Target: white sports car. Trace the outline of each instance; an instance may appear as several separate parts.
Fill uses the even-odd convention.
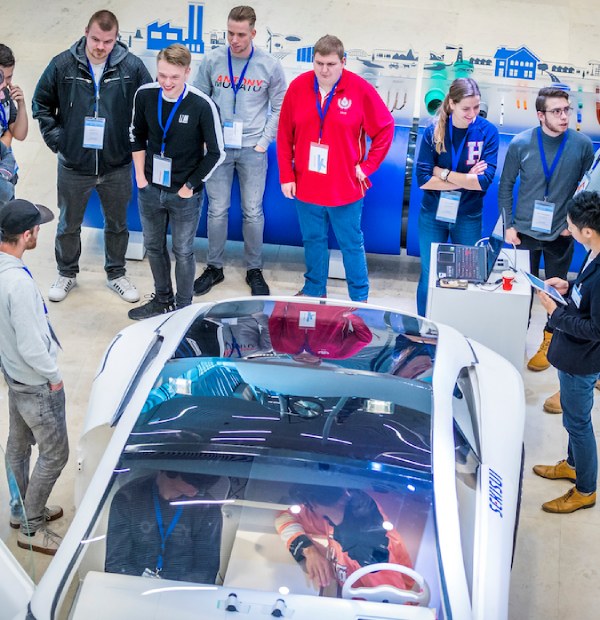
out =
[[[119,333],[106,351],[95,379],[78,455],[77,512],[55,558],[36,587],[1,540],[0,618],[73,619],[174,619],[267,618],[359,620],[506,620],[510,572],[519,503],[525,406],[521,376],[506,360],[448,327],[374,306],[304,298],[246,298],[194,306],[136,324]],[[0,524],[1,536],[8,535],[8,511]]]

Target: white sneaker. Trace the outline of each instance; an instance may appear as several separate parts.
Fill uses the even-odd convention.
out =
[[[57,302],[64,300],[72,288],[76,287],[76,277],[67,277],[59,275],[50,288],[48,296],[50,301]]]
[[[141,298],[137,289],[127,276],[121,276],[121,277],[107,281],[107,286],[116,293],[124,300],[130,303],[135,303]]]
[[[24,549],[28,549],[48,555],[54,555],[62,541],[62,537],[45,526],[44,526],[31,535],[26,534],[22,527],[17,536],[17,546]]]

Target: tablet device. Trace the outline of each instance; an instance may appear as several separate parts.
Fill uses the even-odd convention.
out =
[[[521,269],[522,274],[525,276],[532,287],[538,290],[540,290],[548,294],[553,300],[559,304],[563,305],[567,305],[567,302],[557,290],[532,274]]]

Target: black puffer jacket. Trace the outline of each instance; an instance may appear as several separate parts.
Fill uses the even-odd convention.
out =
[[[85,52],[86,38],[82,37],[72,47],[53,58],[42,75],[36,87],[32,103],[33,115],[39,122],[42,135],[49,148],[59,154],[59,160],[67,167],[83,174],[102,174],[131,163],[131,147],[129,139],[129,128],[131,121],[134,94],[140,86],[153,80],[141,60],[129,52],[123,43],[117,42],[109,57],[105,70],[100,82],[98,116],[106,119],[103,150],[83,148],[84,120],[86,116],[94,116],[95,91]]]

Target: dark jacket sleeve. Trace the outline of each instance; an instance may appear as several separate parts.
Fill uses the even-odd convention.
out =
[[[195,523],[194,541],[195,552],[192,573],[185,578],[195,582],[213,584],[216,580],[220,564],[220,558],[222,523],[222,514],[219,506],[211,505],[204,509],[204,517]]]
[[[106,542],[106,550],[105,571],[112,573],[136,575],[140,573],[133,561],[135,555],[132,542],[130,523],[133,513],[128,496],[122,491],[116,494],[111,505]]]
[[[57,66],[55,60],[52,60],[40,78],[35,89],[32,101],[32,108],[33,118],[38,120],[41,132],[44,140],[47,145],[54,153],[58,153],[62,129],[59,120],[59,107],[58,84]]]

